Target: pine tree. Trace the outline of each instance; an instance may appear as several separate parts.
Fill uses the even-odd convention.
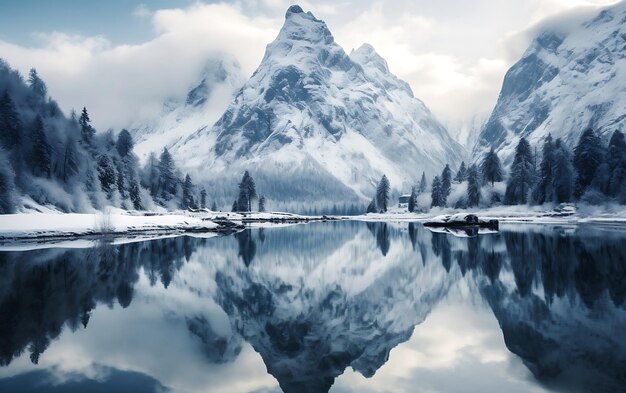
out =
[[[203,187],[200,192],[200,207],[204,209],[205,208],[207,207],[206,202],[207,193],[205,189]]]
[[[510,205],[517,204],[526,204],[528,201],[529,193],[536,181],[536,175],[533,155],[529,144],[523,136],[517,145],[516,152],[511,169],[511,173],[505,193],[505,203]]]
[[[47,87],[34,68],[31,68],[29,72],[28,84],[33,94],[36,99],[38,104],[44,104],[47,93]]]
[[[237,211],[242,212],[249,212],[249,200],[247,196],[246,192],[244,189],[240,189],[237,201],[237,207],[238,205]]]
[[[596,171],[602,162],[604,155],[604,151],[602,147],[600,139],[592,129],[587,129],[582,133],[578,143],[574,150],[573,163],[577,173],[575,189],[575,196],[580,197],[592,182]]]
[[[167,148],[164,148],[160,156],[158,164],[158,172],[160,196],[164,201],[170,200],[176,193],[177,180],[175,175],[176,171],[173,159]]]
[[[427,186],[427,182],[425,174],[425,172],[423,172],[422,175],[418,188],[418,194],[423,194],[425,191],[426,193]]]
[[[252,200],[256,198],[257,194],[255,185],[254,181],[252,177],[246,169],[239,185],[239,194],[237,202],[239,207],[240,211],[248,211],[248,212],[252,210]]]
[[[451,171],[447,163],[441,175],[441,181],[440,202],[440,206],[445,206],[447,202],[447,199],[451,191]]]
[[[608,165],[609,173],[609,180],[607,188],[608,196],[612,197],[616,197],[619,195],[622,185],[626,180],[626,141],[623,133],[619,131],[615,131],[610,140],[608,147],[607,155],[605,160]]]
[[[114,160],[117,174],[117,188],[119,192],[122,199],[128,198],[126,193],[127,187],[125,176],[126,168],[124,167],[124,163],[117,159]]]
[[[116,143],[116,149],[119,155],[123,158],[130,154],[134,146],[134,142],[130,133],[124,128],[119,134]]]
[[[265,212],[266,208],[265,206],[266,202],[266,198],[263,196],[261,196],[258,201],[258,211],[261,212]]]
[[[63,158],[61,172],[61,179],[67,184],[68,180],[78,173],[79,169],[79,158],[78,153],[74,139],[70,136],[68,136],[65,143],[64,148]]]
[[[481,164],[481,169],[483,180],[486,182],[491,182],[493,188],[495,182],[499,182],[503,180],[503,171],[501,163],[497,154],[491,146],[490,151],[486,154]]]
[[[137,210],[139,210],[143,209],[143,207],[140,192],[139,183],[136,178],[137,177],[132,177],[130,181],[129,188],[129,198],[133,204],[133,208]]]
[[[387,212],[388,206],[390,188],[390,184],[388,178],[384,175],[383,175],[377,187],[376,192],[376,204],[379,212]]]
[[[217,202],[213,202],[211,206],[211,211],[216,212],[218,209],[216,203]]]
[[[116,182],[117,178],[115,169],[108,155],[106,154],[101,154],[98,160],[98,178],[100,182],[102,191],[106,193],[109,200],[116,189]]]
[[[5,214],[14,213],[16,205],[15,192],[15,182],[14,184],[15,175],[7,157],[9,155],[0,147],[0,214]]]
[[[153,198],[155,198],[158,196],[159,186],[159,176],[158,161],[156,157],[155,153],[150,153],[147,161],[141,173],[141,177],[142,185],[147,188]]]
[[[441,201],[441,181],[439,177],[440,176],[435,176],[432,183],[431,192],[431,207],[442,206]]]
[[[32,139],[33,153],[32,157],[33,175],[40,176],[50,177],[51,171],[51,147],[48,142],[44,129],[43,121],[40,116],[37,115],[32,133]]]
[[[14,103],[7,91],[5,91],[3,96],[0,100],[0,145],[5,149],[9,150],[19,145],[21,137],[22,125]]]
[[[476,165],[471,165],[467,171],[467,179],[468,183],[467,196],[467,207],[475,207],[479,205],[480,199],[480,187],[478,171]]]
[[[412,187],[412,191],[408,202],[408,210],[409,212],[413,212],[415,211],[417,195],[416,192],[415,187]]]
[[[82,139],[86,146],[91,146],[93,141],[93,137],[95,134],[95,129],[91,125],[91,121],[87,110],[84,106],[78,121],[81,133]]]
[[[553,142],[551,134],[548,134],[544,142],[542,154],[542,160],[539,172],[539,181],[533,192],[533,199],[536,204],[541,204],[555,200],[553,184],[554,186],[554,166],[555,154]]]
[[[571,162],[570,153],[560,139],[556,139],[554,146],[554,159],[553,178],[554,202],[560,203],[571,202],[574,180],[574,169]]]
[[[377,213],[378,211],[378,209],[376,205],[376,200],[374,197],[371,202],[369,204],[366,211],[368,213]]]
[[[192,182],[191,178],[189,174],[187,174],[183,182],[182,191],[182,195],[181,208],[186,209],[195,209],[196,207],[195,202],[193,196],[193,192],[194,186]]]
[[[466,180],[468,175],[467,172],[467,170],[465,162],[462,162],[460,167],[454,179],[456,182],[460,183]]]
[[[238,202],[239,201],[235,200],[234,199],[231,211],[233,212],[237,212],[238,210]]]

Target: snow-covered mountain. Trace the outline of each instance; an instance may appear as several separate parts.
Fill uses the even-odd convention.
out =
[[[545,136],[550,132],[554,138],[560,137],[570,146],[574,145],[582,132],[589,126],[608,139],[612,132],[621,128],[626,122],[626,3],[622,2],[602,11],[592,19],[569,29],[557,28],[544,28],[531,44],[523,56],[506,74],[499,98],[491,116],[483,129],[473,152],[473,159],[478,159],[493,144],[505,164],[511,163],[515,146],[521,136],[525,136],[533,146],[539,146]]]
[[[192,133],[203,127],[213,124],[222,114],[228,105],[234,94],[245,82],[245,78],[237,61],[224,54],[214,54],[205,64],[197,80],[184,97],[172,97],[164,103],[161,115],[154,119],[149,123],[136,124],[130,127],[136,142],[135,151],[143,161],[152,152],[159,153],[163,147],[175,145]]]
[[[243,170],[251,170],[262,191],[272,199],[299,200],[303,199],[345,201],[370,198],[376,183],[384,173],[390,179],[393,189],[406,191],[418,180],[423,170],[431,175],[442,170],[446,163],[456,166],[464,156],[464,148],[452,139],[445,128],[413,93],[409,85],[391,73],[385,60],[367,43],[348,54],[337,44],[324,22],[297,6],[292,6],[287,10],[285,22],[276,39],[268,45],[263,60],[248,82],[238,92],[226,111],[212,128],[211,123],[197,124],[197,131],[186,138],[169,145],[184,169],[215,182],[212,192],[220,194],[219,187],[227,187],[223,195],[232,194],[232,181],[238,178]]]

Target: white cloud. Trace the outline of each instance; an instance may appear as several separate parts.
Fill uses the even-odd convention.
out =
[[[288,0],[240,0],[230,3],[203,4],[196,3],[186,8],[153,10],[142,4],[133,11],[134,16],[151,19],[155,36],[152,40],[136,45],[114,45],[104,37],[81,37],[57,32],[38,34],[43,43],[37,47],[24,47],[0,41],[0,56],[24,73],[32,66],[36,67],[48,83],[50,92],[66,110],[87,105],[97,126],[101,128],[126,126],[138,117],[147,118],[156,114],[167,97],[182,95],[195,80],[204,62],[219,52],[228,53],[240,61],[244,73],[250,75],[261,60],[265,47],[276,35],[281,26],[285,10],[292,2]],[[610,0],[498,0],[425,2],[408,0],[384,1],[342,1],[321,0],[299,2],[303,7],[326,21],[337,40],[347,51],[368,41],[386,58],[392,71],[410,83],[416,94],[445,122],[459,121],[476,112],[485,112],[493,108],[505,70],[518,58],[528,43],[528,29],[547,17],[581,6],[597,7],[615,2]]]

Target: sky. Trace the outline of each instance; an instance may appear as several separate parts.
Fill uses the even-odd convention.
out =
[[[284,20],[285,10],[295,2],[284,0],[194,1],[190,0],[119,0],[97,1],[69,0],[0,0],[0,57],[24,74],[34,66],[47,83],[51,96],[57,100],[64,111],[87,106],[97,128],[121,128],[157,116],[165,99],[180,97],[196,82],[203,65],[210,59],[224,54],[234,57],[240,64],[245,77],[250,76],[260,62],[267,44],[275,38]],[[523,53],[537,28],[582,12],[596,12],[597,8],[616,3],[612,0],[308,0],[298,2],[307,11],[326,21],[337,42],[348,52],[366,42],[372,44],[387,61],[392,72],[409,83],[414,91],[445,125],[454,128],[476,116],[486,116],[495,104],[505,72]]]

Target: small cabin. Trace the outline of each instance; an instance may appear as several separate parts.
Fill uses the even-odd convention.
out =
[[[411,195],[409,194],[407,195],[401,195],[398,200],[398,207],[401,208],[408,208],[408,206],[409,200]]]

